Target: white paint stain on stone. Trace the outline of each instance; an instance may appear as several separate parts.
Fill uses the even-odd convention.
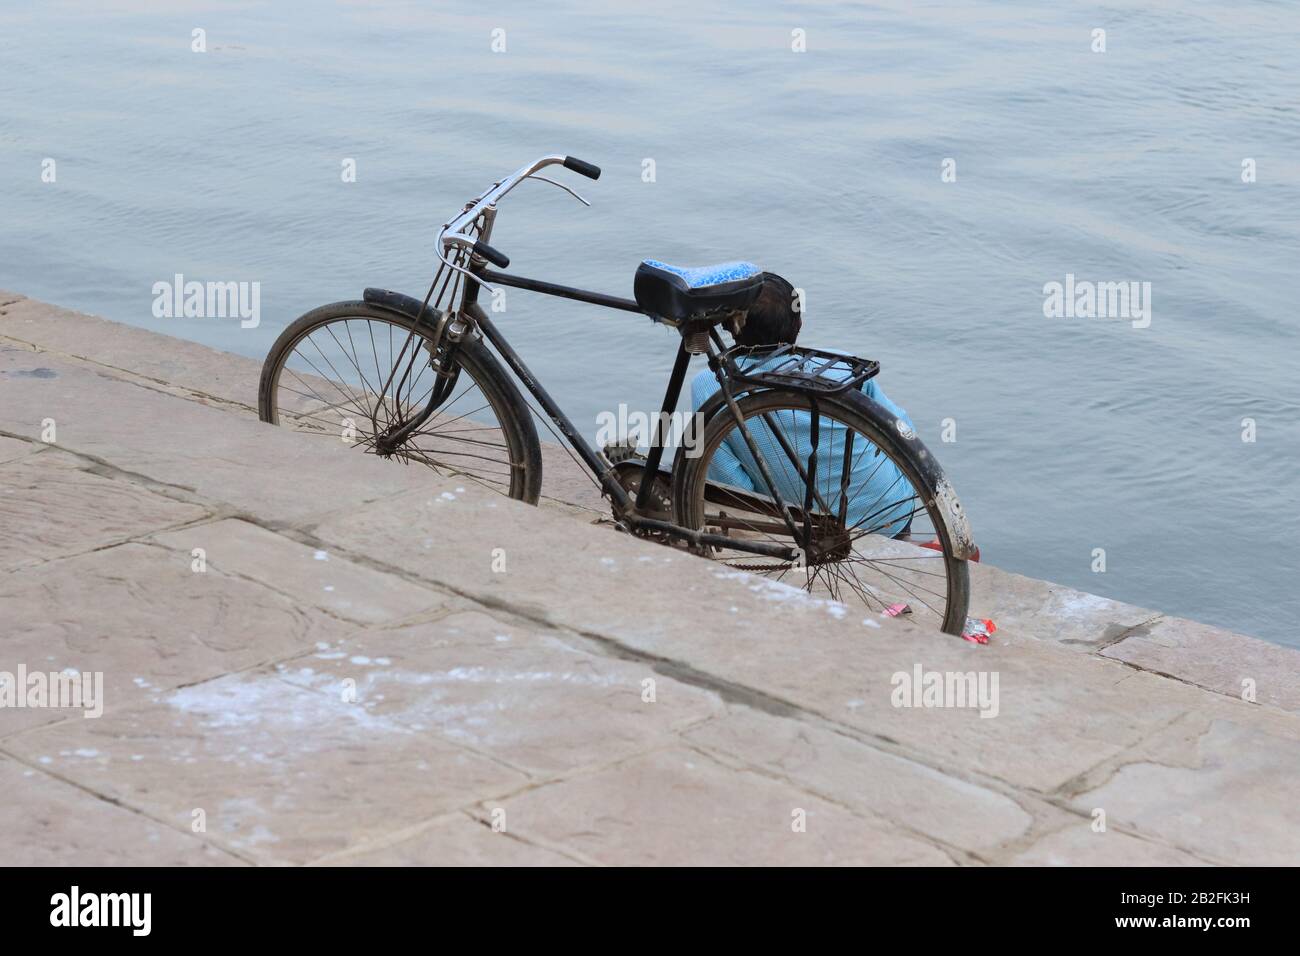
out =
[[[766,600],[822,609],[837,619],[842,619],[847,613],[847,606],[841,602],[813,596],[808,591],[783,582],[761,577],[739,569],[726,570],[714,570],[714,577],[725,580],[736,580],[746,583],[747,589]]]
[[[274,751],[286,747],[291,753],[308,754],[334,749],[341,739],[363,740],[372,733],[410,734],[410,730],[386,718],[370,714],[361,708],[341,704],[336,696],[306,692],[289,688],[277,676],[257,675],[240,679],[226,678],[180,689],[166,696],[167,705],[197,721],[200,726],[218,736],[228,731],[256,751]],[[195,759],[186,754],[188,763]]]

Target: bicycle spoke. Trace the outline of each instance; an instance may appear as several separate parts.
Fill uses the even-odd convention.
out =
[[[363,414],[369,416],[369,411],[362,408],[362,399],[350,390],[344,388],[327,375],[307,355],[300,355],[301,360],[308,364],[320,379],[329,384],[347,400],[354,403],[356,408]],[[298,378],[306,388],[312,387],[292,369],[286,367],[286,371]],[[321,401],[332,405],[322,395]]]
[[[793,507],[797,536],[793,541],[777,504],[764,490],[752,491],[711,482],[707,477],[711,462],[724,446],[731,455],[724,466],[729,476],[738,463],[753,488],[764,489],[739,438],[739,426],[731,419],[717,431],[696,471],[692,525],[747,542],[768,542],[802,549],[802,561],[780,561],[720,546],[707,549],[710,557],[779,581],[790,581],[792,569],[803,568],[793,583],[811,592],[880,612],[901,601],[932,626],[948,625],[949,560],[942,551],[923,549],[912,540],[938,540],[926,503],[888,452],[820,401],[814,435],[811,402],[778,395],[767,402],[753,401],[742,412],[768,463],[781,498]]]
[[[466,366],[449,365],[446,374],[461,376],[457,390],[445,396],[431,416],[405,436],[402,446],[382,445],[379,441],[425,413],[445,376],[432,366],[428,330],[410,326],[402,320],[344,316],[312,326],[285,351],[274,388],[275,420],[304,434],[346,437],[354,449],[429,468],[438,475],[462,478],[500,494],[515,495],[525,474],[524,463],[512,460],[515,453],[498,411]],[[359,321],[365,330],[352,328]]]

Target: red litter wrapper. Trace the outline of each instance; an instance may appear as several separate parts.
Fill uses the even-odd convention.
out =
[[[989,636],[997,630],[996,626],[992,620],[986,619],[978,619],[967,617],[961,637],[970,642],[981,644],[988,644]]]
[[[904,614],[911,614],[911,607],[905,603],[900,603],[887,606],[882,613],[887,616],[893,617],[897,617]]]

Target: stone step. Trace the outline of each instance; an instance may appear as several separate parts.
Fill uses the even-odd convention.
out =
[[[256,421],[257,362],[0,292],[0,673],[103,675],[95,708],[0,707],[0,822],[13,837],[6,859],[24,863],[629,863],[1150,864],[1295,862],[1300,841],[1292,784],[1300,770],[1300,653],[983,565],[975,568],[973,610],[998,622],[995,638],[982,647],[778,585],[594,525],[604,506],[558,448],[547,451],[546,507],[536,508]],[[937,675],[986,692],[962,707],[899,706],[902,692]]]

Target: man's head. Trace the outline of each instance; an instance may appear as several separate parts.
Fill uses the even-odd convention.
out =
[[[759,295],[748,309],[743,326],[735,338],[739,344],[750,346],[761,346],[795,342],[801,329],[802,316],[795,306],[795,292],[793,286],[779,275],[765,272]]]

